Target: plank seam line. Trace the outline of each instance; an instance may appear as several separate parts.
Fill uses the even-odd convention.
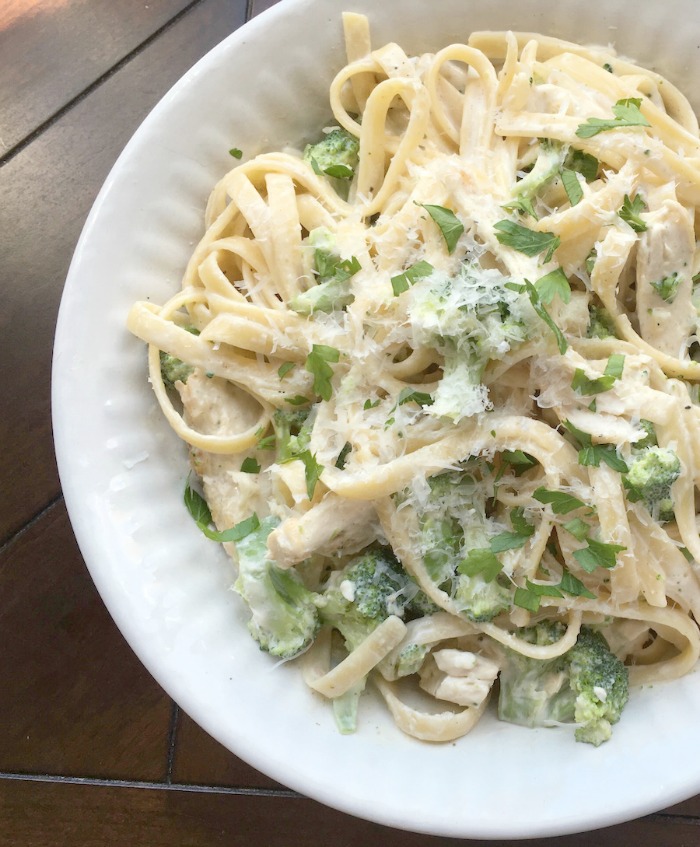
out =
[[[0,781],[11,781],[99,787],[135,788],[155,790],[180,791],[191,793],[290,798],[301,798],[302,795],[290,789],[276,789],[248,787],[239,787],[201,784],[152,781],[73,776],[50,774],[7,772],[0,772]]]
[[[7,151],[0,158],[0,168],[8,163],[45,132],[72,109],[100,87],[108,80],[138,56],[158,38],[177,23],[196,7],[202,4],[206,0],[192,0],[187,5],[162,25],[80,92],[61,107],[53,114]]]
[[[37,512],[32,516],[21,526],[16,530],[11,533],[4,539],[0,540],[0,556],[14,543],[29,530],[50,511],[63,500],[63,494],[59,493]]]

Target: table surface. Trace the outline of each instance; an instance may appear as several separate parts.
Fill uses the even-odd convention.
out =
[[[248,19],[273,4],[266,0],[4,0],[0,4],[0,223],[2,233],[0,339],[4,392],[0,429],[0,619],[3,677],[0,687],[0,845],[85,847],[104,844],[197,845],[404,845],[453,844],[457,840],[414,835],[353,818],[294,793],[246,765],[204,733],[152,679],[123,640],[92,584],[71,530],[56,471],[50,417],[50,368],[56,315],[70,259],[91,204],[117,155],[152,106],[197,59]],[[642,819],[592,833],[521,842],[552,847],[631,844],[652,847],[700,845],[700,796]]]

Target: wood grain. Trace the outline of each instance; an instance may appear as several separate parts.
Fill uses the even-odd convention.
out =
[[[5,0],[0,7],[0,157],[33,132],[42,124],[156,33],[177,14],[192,4],[192,0],[119,0],[118,4],[111,0]]]
[[[26,847],[103,847],[106,843],[155,847],[250,847],[257,844],[266,847],[359,847],[455,847],[468,843],[463,840],[410,833],[361,820],[333,810],[305,798],[256,796],[57,783],[6,782],[0,784],[0,828],[5,844]],[[545,839],[528,839],[516,843],[524,847],[690,847],[700,844],[700,828],[691,820],[650,818],[589,833]],[[507,842],[470,840],[469,847],[482,847]]]
[[[184,784],[218,786],[234,788],[282,789],[283,787],[265,775],[256,770],[230,752],[205,732],[185,712],[180,712],[175,738],[176,744],[172,766],[171,779],[174,784]]]
[[[63,502],[54,505],[0,552],[0,643],[2,647],[2,684],[0,688],[0,771],[46,773],[156,780],[166,779],[167,771],[171,702],[141,664],[117,630],[91,580],[76,545]]]
[[[226,0],[204,0],[169,28],[156,41],[98,87],[0,169],[0,230],[3,234],[2,269],[0,275],[0,358],[3,368],[3,413],[0,417],[0,480],[0,544],[60,493],[54,458],[50,417],[50,379],[53,336],[58,307],[70,259],[86,217],[100,187],[121,150],[147,113],[187,69],[244,20],[245,3]]]

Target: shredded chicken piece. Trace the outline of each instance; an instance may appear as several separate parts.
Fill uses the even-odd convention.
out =
[[[420,671],[420,687],[438,699],[450,701],[458,705],[476,707],[482,704],[488,696],[499,671],[499,666],[491,660],[481,655],[466,651],[448,648],[431,653]]]
[[[355,553],[370,544],[377,537],[377,522],[375,510],[371,503],[344,499],[330,492],[316,505],[301,515],[293,514],[272,531],[268,539],[268,556],[281,567],[288,567],[302,561],[318,550],[328,556],[341,549],[345,553]]]

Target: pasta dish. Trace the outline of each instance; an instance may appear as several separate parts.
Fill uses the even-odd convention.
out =
[[[597,745],[609,739],[633,686],[676,679],[694,668],[700,652],[696,488],[700,480],[700,254],[696,249],[696,218],[700,200],[700,143],[697,120],[686,98],[666,79],[603,47],[585,47],[532,33],[478,32],[433,54],[409,56],[394,42],[374,49],[366,16],[343,15],[347,62],[329,85],[329,123],[298,148],[244,158],[243,150],[208,198],[204,235],[193,251],[179,292],[165,305],[137,302],[127,318],[130,331],[147,343],[150,380],[162,412],[190,451],[192,473],[185,490],[187,508],[204,533],[225,546],[235,564],[235,588],[248,610],[250,632],[262,650],[281,660],[294,660],[311,689],[331,702],[340,732],[355,731],[368,683],[376,687],[400,730],[424,741],[447,741],[469,733],[493,699],[499,718],[528,727],[572,724],[576,739]]]

